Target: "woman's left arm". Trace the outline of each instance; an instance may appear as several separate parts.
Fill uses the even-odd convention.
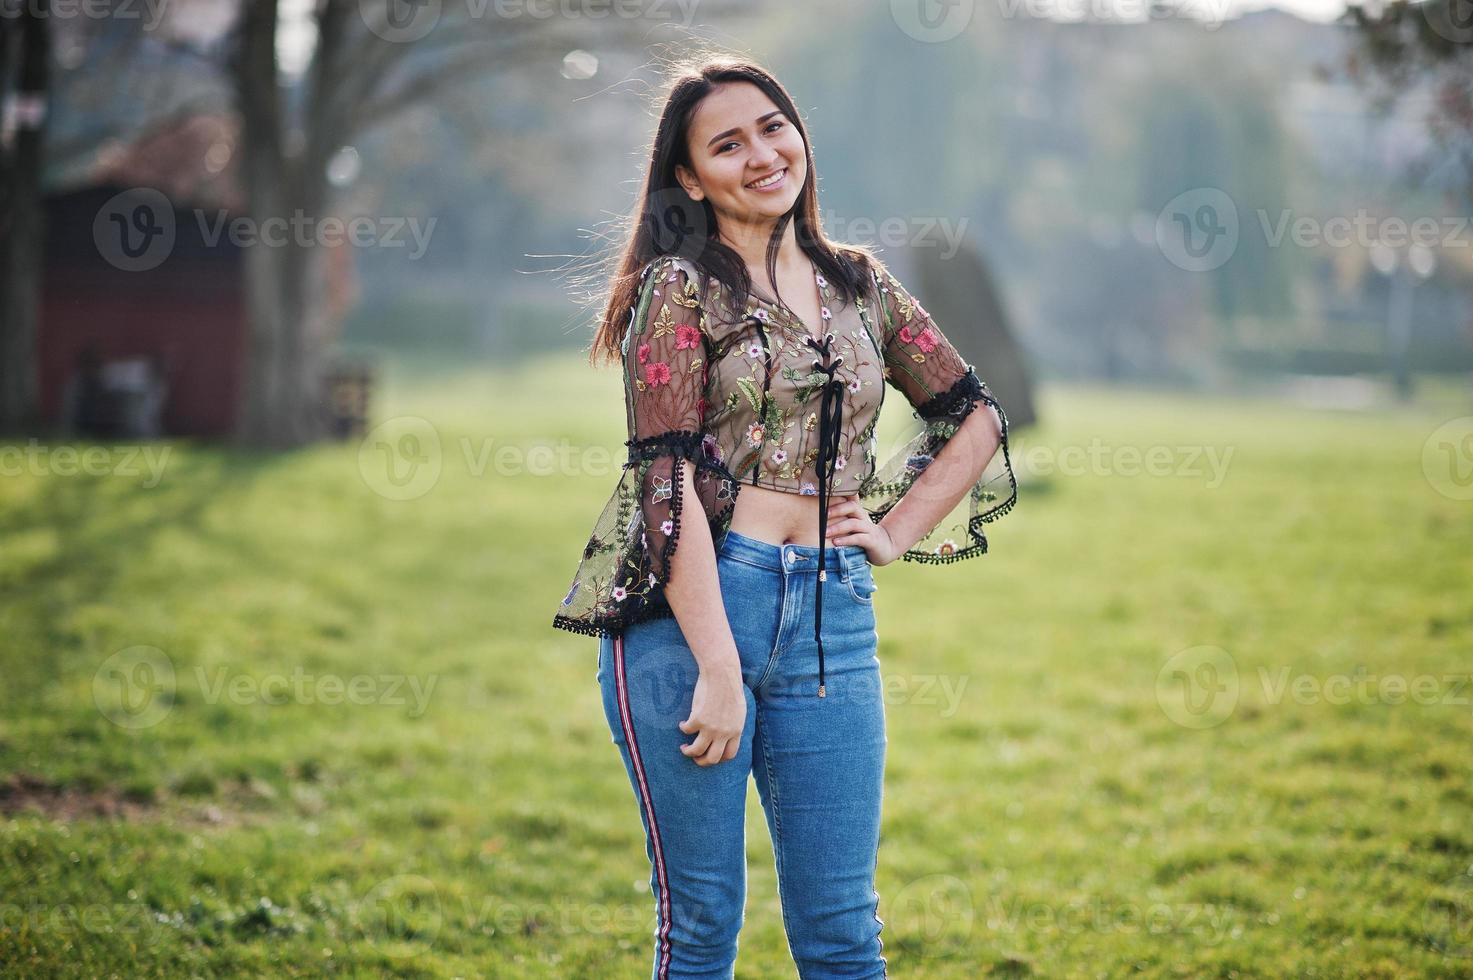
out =
[[[897,559],[934,529],[941,520],[952,511],[972,487],[976,484],[1001,445],[1002,422],[996,410],[984,402],[969,413],[945,447],[924,470],[909,489],[879,523],[892,543],[892,552],[884,563]]]
[[[1003,516],[1016,500],[1016,482],[1008,455],[1008,417],[990,390],[922,306],[880,261],[873,269],[881,313],[885,380],[903,393],[921,424],[921,431],[877,466],[862,488],[859,500],[841,499],[830,514],[830,528],[839,516],[837,543],[864,546],[875,564],[885,564],[898,559],[928,562],[951,562],[987,552],[987,541],[980,525]]]

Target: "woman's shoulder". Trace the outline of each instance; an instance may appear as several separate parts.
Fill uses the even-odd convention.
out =
[[[703,322],[719,320],[722,310],[719,284],[706,270],[693,260],[687,257],[667,254],[658,256],[648,261],[640,271],[641,290],[673,283],[685,292],[680,305],[690,306],[697,302],[703,311]]]
[[[659,281],[668,281],[675,277],[677,273],[684,273],[689,280],[703,287],[705,276],[703,270],[693,261],[685,257],[667,254],[656,256],[645,263],[640,272],[640,278],[643,283],[653,276]]]

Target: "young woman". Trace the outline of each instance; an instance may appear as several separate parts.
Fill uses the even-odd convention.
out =
[[[875,882],[887,737],[877,649],[873,567],[895,561],[952,562],[986,552],[982,523],[1004,515],[1017,498],[1002,407],[921,307],[871,251],[827,240],[819,223],[812,150],[792,98],[766,70],[725,58],[703,62],[674,78],[660,118],[636,218],[593,347],[624,370],[629,461],[590,538],[553,625],[600,637],[597,676],[608,721],[639,804],[656,903],[654,977],[731,977],[744,913],[746,885],[744,816],[748,775],[754,776],[772,836],[787,941],[802,978],[886,976]],[[874,430],[887,382],[905,395],[923,430],[882,462]]]

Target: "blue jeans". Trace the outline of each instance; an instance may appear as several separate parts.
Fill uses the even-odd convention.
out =
[[[828,547],[823,611],[826,697],[818,698],[817,646],[813,636],[818,547],[770,544],[729,530],[722,539],[716,558],[723,602],[740,657],[749,711],[736,758],[702,767],[678,749],[695,740],[677,727],[689,714],[699,668],[675,618],[633,624],[620,638],[601,637],[597,675],[606,716],[631,782],[645,832],[656,912],[653,978],[732,978],[746,900],[745,815],[748,775],[754,776],[774,847],[779,894],[789,949],[802,979],[886,977],[875,883],[887,738],[873,602],[875,579],[865,551],[857,546]]]

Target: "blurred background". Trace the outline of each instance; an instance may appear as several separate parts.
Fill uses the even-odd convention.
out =
[[[894,683],[880,911],[891,969],[911,976],[1466,976],[1473,963],[1468,682],[1473,571],[1473,26],[1465,0],[1390,3],[1070,0],[629,0],[0,0],[0,763],[0,966],[7,975],[602,976],[647,971],[654,919],[638,813],[597,703],[594,640],[551,630],[551,618],[623,461],[619,379],[586,363],[607,262],[628,230],[669,63],[706,51],[751,57],[774,71],[806,115],[827,234],[876,248],[1008,406],[1021,499],[976,566],[950,576],[912,565],[880,571],[881,656]],[[749,912],[739,976],[790,975],[770,849],[753,793]],[[880,432],[897,445],[914,423],[895,400]]]

